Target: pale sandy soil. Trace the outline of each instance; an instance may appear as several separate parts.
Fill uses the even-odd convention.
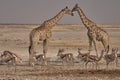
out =
[[[24,61],[23,64],[19,64],[17,67],[17,70],[15,74],[14,71],[14,67],[12,66],[7,67],[6,65],[1,65],[0,72],[1,70],[0,78],[14,78],[17,80],[57,80],[55,79],[62,80],[120,80],[120,68],[119,66],[114,68],[110,66],[110,71],[106,71],[105,68],[105,64],[103,60],[100,63],[101,65],[99,70],[91,70],[91,67],[87,72],[84,68],[81,63],[75,63],[75,65],[73,66],[65,64],[64,67],[62,64],[56,63],[53,64],[49,63],[48,66],[37,66],[33,68],[33,67],[28,66],[28,60],[29,52],[28,54],[29,38],[29,34],[31,30],[40,25],[0,25],[0,53],[1,53],[5,50],[9,50],[14,52],[18,54],[23,60]],[[49,49],[47,55],[47,57],[56,58],[57,53],[59,48],[64,48],[66,53],[71,52],[76,56],[78,54],[77,52],[77,48],[79,48],[79,47],[83,49],[82,51],[85,52],[87,52],[88,48],[88,38],[86,34],[87,33],[87,29],[84,26],[80,25],[57,25],[52,29],[53,33],[52,31],[53,36],[50,40]],[[107,31],[110,37],[110,49],[113,47],[118,47],[116,48],[120,49],[120,25],[98,25]],[[37,51],[38,53],[42,53],[42,43],[41,41],[38,47],[37,46]],[[99,44],[98,42],[99,52],[102,50],[102,46],[100,42]],[[91,54],[93,54],[95,53],[94,48]]]

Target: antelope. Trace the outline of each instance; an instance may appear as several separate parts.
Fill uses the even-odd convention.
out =
[[[15,68],[15,74],[16,72],[16,66],[17,62],[22,63],[22,60],[17,54],[7,50],[6,49],[3,53],[2,55],[1,53],[1,62],[6,63],[7,63],[8,68],[9,71],[9,65],[8,67],[9,64],[8,63],[11,61]]]
[[[118,66],[118,59],[120,59],[120,53],[118,53],[116,55],[116,66]],[[118,52],[118,48],[117,47],[117,52]]]
[[[63,55],[64,49],[59,49],[57,56],[61,57],[59,58],[63,60],[64,58],[68,63],[69,61],[73,63],[74,58],[72,53],[68,53],[64,54]]]
[[[90,62],[92,62],[96,64],[96,70],[98,66],[98,62],[102,59],[103,55],[105,52],[103,49],[101,52],[101,55],[98,57],[94,55],[89,55],[86,61],[86,65],[85,63],[87,69],[87,64]]]
[[[90,55],[89,51],[88,53],[82,53],[81,50],[83,49],[79,48],[78,49],[78,54],[77,58],[80,59],[80,60],[85,62],[87,57]]]
[[[46,57],[42,54],[37,54],[39,55],[35,55],[35,61],[39,62],[43,62],[41,63],[47,65],[45,58]]]
[[[116,61],[117,55],[116,57],[117,50],[118,52],[117,48],[112,48],[112,50],[111,54],[108,54],[104,55],[104,59],[106,62],[107,68],[108,70],[108,66],[110,62],[111,63],[115,61]]]
[[[96,68],[97,70],[98,63],[101,59],[102,58],[105,51],[103,50],[102,49],[100,57],[98,57],[94,55],[90,55],[89,51],[88,53],[83,53],[85,54],[81,53],[81,48],[78,48],[78,53],[79,53],[77,57],[78,58],[82,60],[83,61],[84,61],[86,69],[87,69],[87,65],[90,61],[91,62],[96,64]]]
[[[20,63],[22,63],[22,60],[17,54],[7,50],[6,49],[3,53],[2,55],[1,53],[1,61],[5,63],[7,63],[11,61],[13,65],[16,65],[17,61]]]

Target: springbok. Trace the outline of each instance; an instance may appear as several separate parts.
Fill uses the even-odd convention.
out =
[[[112,48],[112,50],[111,54],[108,54],[104,55],[104,59],[106,62],[107,68],[108,70],[108,66],[110,62],[111,63],[115,61],[116,61],[116,56],[117,58],[116,54],[118,50],[116,49],[118,48]]]
[[[36,62],[40,63],[40,61],[42,65],[43,64],[47,65],[45,57],[43,54],[37,54],[39,55],[35,55],[35,57],[34,57]]]
[[[78,54],[77,58],[80,59],[80,60],[85,62],[87,57],[91,54],[89,52],[87,53],[83,53],[81,52],[82,48],[78,48]]]
[[[61,57],[59,58],[63,60],[64,59],[68,62],[72,62],[73,63],[74,58],[72,53],[68,53],[64,54],[63,55],[64,49],[59,49],[57,56]]]
[[[17,62],[22,63],[22,60],[17,54],[7,50],[6,49],[3,53],[2,55],[1,53],[1,61],[5,63],[7,63],[11,61],[13,65],[16,65]]]
[[[94,55],[90,55],[89,51],[88,53],[81,53],[81,48],[78,48],[78,53],[79,53],[77,57],[77,58],[81,59],[81,62],[82,60],[85,64],[85,68],[87,69],[87,65],[90,61],[91,62],[96,64],[96,68],[97,70],[98,63],[102,58],[105,51],[103,50],[102,49],[100,57],[98,57]]]
[[[101,55],[98,57],[94,55],[92,55],[88,56],[87,60],[86,61],[86,65],[85,63],[87,69],[87,64],[90,62],[92,62],[96,64],[96,70],[98,66],[98,62],[102,59],[103,55],[105,52],[103,49],[101,52]]]
[[[116,54],[116,66],[118,66],[118,59],[120,59],[120,53],[117,53]],[[117,47],[117,52],[118,52],[118,48]]]
[[[16,66],[17,62],[22,63],[22,60],[16,53],[6,50],[1,54],[1,62],[6,63],[7,63],[8,68],[8,72],[9,70],[9,65],[8,67],[9,64],[8,63],[11,61],[15,68],[15,74],[16,72]]]

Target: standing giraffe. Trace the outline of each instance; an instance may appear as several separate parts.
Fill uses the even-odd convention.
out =
[[[66,8],[62,9],[56,16],[50,19],[43,22],[43,24],[40,24],[42,25],[38,27],[33,29],[30,34],[30,42],[29,51],[29,55],[30,65],[34,65],[34,62],[35,52],[36,54],[35,50],[37,45],[39,41],[43,41],[43,54],[45,57],[46,59],[46,54],[48,49],[48,45],[49,39],[52,35],[51,32],[52,27],[55,26],[56,23],[62,18],[64,14],[68,14],[73,16],[73,14],[71,10],[70,9],[69,10],[67,6]]]
[[[82,21],[82,22],[84,25],[88,30],[87,34],[89,39],[89,53],[91,51],[92,47],[92,43],[93,43],[95,48],[96,54],[96,56],[98,56],[97,47],[96,41],[100,41],[104,47],[104,48],[107,54],[109,51],[109,36],[107,32],[96,25],[94,22],[87,18],[82,10],[78,5],[77,3],[72,10],[72,12],[77,11]]]

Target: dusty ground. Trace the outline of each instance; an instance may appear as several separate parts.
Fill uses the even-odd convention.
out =
[[[17,53],[23,60],[24,61],[23,64],[20,64],[16,66],[16,73],[14,66],[0,65],[0,79],[4,79],[4,78],[8,79],[25,80],[57,80],[55,79],[62,80],[120,80],[120,68],[119,66],[117,67],[111,65],[109,66],[109,70],[105,70],[106,66],[103,59],[100,63],[100,68],[97,70],[93,70],[93,68],[89,67],[89,69],[87,71],[82,64],[83,63],[75,63],[74,66],[64,63],[65,64],[57,63],[48,63],[48,65],[47,66],[43,66],[37,65],[34,67],[32,67],[28,66],[28,60],[29,52],[28,54],[29,38],[29,34],[31,30],[40,25],[0,25],[0,50],[1,54],[4,50],[9,50]],[[86,34],[88,30],[81,25],[57,25],[52,29],[53,33],[53,35],[50,41],[49,48],[47,55],[47,57],[56,58],[57,53],[59,48],[65,48],[65,52],[72,52],[74,55],[75,57],[78,53],[77,52],[77,48],[79,47],[83,49],[82,51],[85,52],[87,52],[88,46],[88,39]],[[119,48],[120,49],[120,25],[98,25],[107,31],[110,37],[110,48],[115,47]],[[38,53],[42,53],[42,42],[40,42],[40,43],[37,50]],[[102,46],[99,42],[99,53],[102,49]],[[91,54],[94,54],[94,48]]]
[[[2,66],[0,67],[6,71],[1,71],[0,77],[5,79],[9,79],[24,80],[58,80],[56,79],[61,80],[120,80],[120,69],[119,69],[112,70],[114,69],[107,70],[103,69],[103,68],[98,70],[88,69],[90,70],[85,70],[85,69],[80,67],[80,65],[69,66],[67,65],[61,66],[63,65],[59,66],[61,65],[50,65],[50,64],[47,66],[35,66],[34,68],[29,66],[17,66],[16,73],[15,72],[15,68],[13,66],[9,66],[9,71],[7,70],[8,68],[7,66]]]

